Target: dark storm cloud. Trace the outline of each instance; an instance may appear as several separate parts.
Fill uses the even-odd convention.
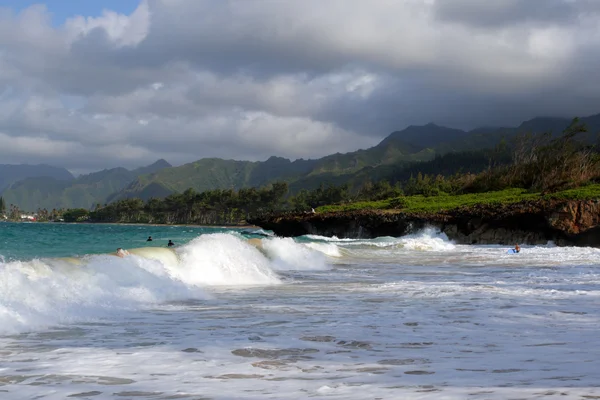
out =
[[[576,0],[572,1],[558,0],[547,0],[541,1],[519,0],[483,1],[475,0],[437,0],[434,7],[436,17],[441,20],[458,22],[479,27],[503,27],[522,23],[546,25],[567,24],[576,23],[578,18],[583,15],[591,16],[600,12],[600,3],[594,0]]]
[[[600,83],[590,82],[591,88],[585,84],[575,87],[570,83],[564,85],[548,86],[536,91],[522,93],[518,95],[493,95],[464,91],[438,90],[391,80],[386,82],[386,86],[374,92],[369,98],[368,104],[361,100],[347,97],[321,110],[316,117],[325,120],[331,119],[337,121],[339,126],[345,129],[355,129],[369,135],[376,136],[402,129],[408,125],[423,125],[431,122],[441,125],[468,130],[478,127],[493,126],[517,126],[522,122],[537,116],[554,116],[571,118],[575,116],[587,116],[600,112]]]
[[[269,155],[310,158],[372,146],[387,134],[413,124],[437,123],[462,128],[495,125],[513,125],[538,115],[581,116],[600,112],[600,83],[595,79],[600,62],[599,2],[588,0],[512,0],[496,1],[462,0],[411,0],[392,2],[385,0],[273,1],[263,0],[143,0],[131,16],[108,12],[99,18],[74,17],[58,28],[51,25],[45,7],[35,6],[18,15],[0,12],[0,137],[9,144],[0,149],[4,162],[45,162],[81,170],[121,165],[133,167],[164,158],[176,164],[211,156],[238,159],[266,159]]]

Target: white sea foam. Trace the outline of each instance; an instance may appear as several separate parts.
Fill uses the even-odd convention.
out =
[[[332,243],[320,243],[311,242],[302,244],[312,249],[322,253],[330,257],[341,257],[340,248],[336,244]]]
[[[398,243],[403,247],[410,250],[429,251],[447,251],[452,250],[456,247],[453,243],[449,241],[447,236],[443,233],[441,233],[437,230],[432,228],[427,228],[420,232],[402,237]]]
[[[198,298],[207,297],[201,289],[188,287],[181,282],[171,279],[158,261],[133,256],[123,259],[112,256],[91,256],[80,267],[57,260],[14,261],[0,265],[0,331],[9,332],[34,329],[51,325],[98,318],[115,311],[142,307],[148,304],[193,297]]]
[[[256,229],[252,230],[247,230],[246,232],[249,234],[264,236],[273,236],[275,235],[271,232],[266,231],[262,229]]]
[[[64,323],[99,318],[120,310],[138,309],[172,300],[205,299],[211,297],[201,288],[213,285],[235,285],[278,284],[280,280],[271,268],[271,262],[255,248],[232,235],[214,234],[202,236],[177,250],[149,247],[129,250],[131,254],[123,259],[112,255],[97,255],[80,258],[71,258],[0,262],[0,333],[28,330]]]
[[[329,237],[325,236],[309,234],[310,235],[304,235],[303,237],[313,241],[317,241],[336,242],[351,242],[360,241],[363,239],[357,239],[343,238],[341,239],[336,236]]]
[[[322,270],[328,268],[327,258],[324,252],[296,242],[290,238],[270,238],[262,241],[262,246],[264,250],[273,261],[273,267],[278,270]],[[322,249],[327,251],[326,246]]]
[[[180,263],[170,268],[171,273],[188,284],[205,285],[240,285],[273,284],[280,283],[279,277],[273,271],[271,262],[256,248],[242,239],[232,234],[215,234],[203,235],[187,244],[178,250]]]

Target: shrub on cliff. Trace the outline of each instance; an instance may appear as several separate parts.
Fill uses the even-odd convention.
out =
[[[338,205],[330,205],[318,207],[316,210],[320,213],[332,212],[343,211],[364,210],[375,209],[384,209],[389,208],[389,200],[380,200],[382,201],[362,202],[357,202],[349,203]]]
[[[596,199],[600,199],[600,185],[595,184],[593,185],[589,185],[573,189],[552,193],[546,194],[542,196],[545,200],[581,200]]]
[[[391,199],[388,203],[389,207],[387,208],[396,209],[400,209],[405,208],[408,204],[408,200],[404,197],[398,197]]]

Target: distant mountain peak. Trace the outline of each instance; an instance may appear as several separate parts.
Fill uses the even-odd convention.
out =
[[[275,156],[271,156],[264,162],[269,163],[291,163],[291,160],[288,159],[283,157]]]
[[[393,132],[379,143],[376,147],[385,147],[393,144],[405,146],[416,146],[409,151],[431,147],[438,143],[466,136],[468,133],[462,130],[440,126],[432,122],[425,125],[411,125],[400,131]]]
[[[36,177],[43,177],[55,179],[63,181],[69,181],[74,179],[73,175],[67,170],[61,167],[56,167],[45,164],[32,165],[28,164],[10,165],[12,164],[0,164],[0,192],[12,184],[24,179]]]
[[[164,159],[161,158],[153,163],[146,166],[143,166],[132,170],[130,171],[135,172],[139,170],[152,168],[153,169],[157,169],[168,168],[172,167],[172,165]]]
[[[155,162],[147,166],[142,167],[135,169],[130,172],[136,176],[150,174],[154,173],[166,168],[170,168],[173,166],[164,159],[160,159]]]
[[[529,120],[525,121],[519,125],[518,129],[522,131],[555,131],[552,133],[557,133],[561,131],[567,127],[570,123],[571,119],[567,118],[553,117],[536,117]]]
[[[168,168],[172,167],[172,165],[164,159],[161,158],[149,166],[154,166],[164,168]]]

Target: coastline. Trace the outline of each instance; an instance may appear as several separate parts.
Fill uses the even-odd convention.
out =
[[[600,247],[600,199],[588,200],[531,200],[508,204],[479,204],[434,212],[404,212],[400,210],[368,210],[336,211],[321,213],[301,213],[269,216],[248,221],[264,229],[271,230],[278,236],[292,237],[310,234],[351,239],[369,239],[382,236],[404,236],[429,227],[435,228],[447,235],[449,239],[461,244],[489,244],[512,245],[516,243],[536,245],[552,242],[559,246],[585,246]]]
[[[239,225],[209,225],[187,224],[178,224],[134,223],[108,222],[66,222],[62,221],[58,222],[52,221],[13,221],[5,220],[0,222],[15,223],[19,224],[23,223],[32,224],[62,224],[69,225],[74,224],[97,225],[114,225],[137,226],[158,226],[156,227],[169,226],[194,227],[203,228],[218,228],[225,229],[229,228],[250,229],[263,229],[256,225],[249,224]]]
[[[103,222],[102,222],[61,222],[67,224],[85,224],[94,225],[98,224],[107,225],[114,225],[137,226],[147,226],[166,227],[173,226],[186,227],[209,228],[232,229],[236,228],[243,229],[262,229],[261,227],[254,225],[249,224],[245,225],[210,225],[188,224],[176,224],[136,223]]]

